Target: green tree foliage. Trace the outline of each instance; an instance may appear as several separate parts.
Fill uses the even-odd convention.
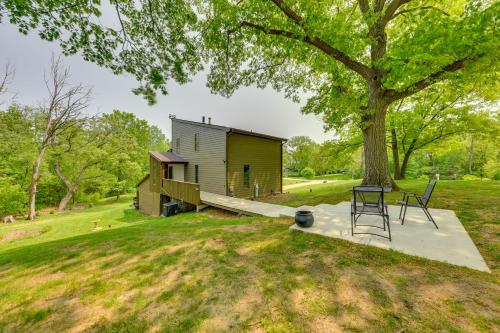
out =
[[[139,179],[149,172],[149,156],[148,151],[153,150],[165,151],[169,148],[169,144],[165,137],[157,127],[151,126],[144,120],[140,120],[133,114],[114,110],[113,113],[103,115],[102,122],[103,127],[107,132],[112,133],[110,140],[110,145],[111,149],[119,149],[106,162],[106,169],[109,170],[109,175],[107,185],[110,189],[111,193],[118,196],[129,191],[134,188]]]
[[[383,184],[392,183],[389,173],[385,135],[385,114],[391,104],[415,94],[440,81],[458,81],[489,74],[497,68],[495,59],[498,54],[498,45],[495,33],[495,19],[499,3],[472,1],[333,1],[295,1],[272,0],[268,1],[246,1],[235,3],[231,1],[214,1],[205,38],[205,43],[211,51],[212,68],[208,84],[213,90],[228,96],[240,86],[254,84],[261,87],[268,85],[297,99],[304,90],[312,94],[302,110],[307,113],[322,114],[327,126],[341,131],[347,126],[357,126],[363,131],[365,163],[364,183]]]
[[[460,89],[437,85],[406,99],[402,99],[391,111],[387,120],[390,133],[389,141],[391,145],[393,161],[394,179],[404,179],[409,162],[414,152],[423,149],[433,143],[437,143],[457,134],[467,132],[473,132],[478,129],[471,125],[471,119],[477,115],[472,105],[473,91],[464,91]]]
[[[218,0],[206,1],[172,0],[111,1],[109,8],[98,1],[73,2],[68,0],[29,1],[6,0],[0,3],[0,15],[7,16],[24,33],[35,28],[43,39],[60,40],[66,54],[82,52],[84,58],[110,68],[116,73],[129,72],[142,83],[136,91],[153,102],[156,89],[166,94],[168,79],[186,83],[190,74],[201,69],[202,60],[210,64],[208,84],[212,91],[229,97],[240,86],[255,85],[259,87],[271,86],[297,101],[304,91],[309,97],[303,108],[303,112],[323,115],[327,127],[344,130],[345,126],[357,126],[363,134],[364,183],[395,185],[390,176],[386,145],[385,120],[388,107],[439,82],[456,82],[494,80],[498,69],[499,48],[496,22],[500,4],[496,1],[474,0],[447,1],[417,0],[377,0],[339,1],[281,0],[247,1]],[[115,24],[106,25],[97,20],[103,11],[113,9]]]
[[[103,2],[99,0],[87,1],[59,0],[37,0],[29,1],[5,0],[0,2],[0,23],[7,18],[13,24],[17,25],[21,33],[26,34],[32,30],[36,30],[42,39],[50,41],[59,41],[64,53],[68,56],[80,52],[84,59],[111,69],[116,74],[129,73],[142,84],[134,91],[146,97],[150,103],[155,102],[155,90],[167,93],[166,83],[171,80],[181,83],[187,82],[190,73],[200,69],[200,55],[197,51],[198,44],[193,32],[197,23],[197,18],[189,1],[175,0],[159,1],[151,0],[131,1],[117,1]]]
[[[0,176],[9,178],[14,182],[24,187],[29,184],[30,168],[31,163],[35,155],[34,147],[39,143],[41,128],[40,115],[32,108],[16,104],[12,104],[4,111],[0,113],[0,149]]]
[[[156,126],[152,126],[130,113],[116,110],[109,114],[102,114],[80,122],[78,126],[60,136],[49,146],[46,159],[42,161],[36,203],[37,208],[60,205],[61,201],[69,191],[73,191],[70,202],[92,202],[102,197],[127,193],[134,190],[136,184],[148,171],[149,160],[148,150],[158,150],[163,151],[169,149],[169,143],[165,136]],[[25,210],[27,202],[27,194],[30,181],[30,167],[33,162],[42,131],[42,114],[38,110],[17,105],[12,105],[0,113],[0,155],[0,215],[16,213]],[[57,174],[56,169],[57,163],[65,179],[70,183],[69,188]]]
[[[426,178],[435,178],[438,174],[440,179],[461,179],[467,175],[471,175],[479,179],[486,178],[495,179],[495,175],[500,174],[500,150],[491,137],[477,137],[474,146],[475,151],[472,168],[472,175],[469,171],[470,147],[470,135],[466,134],[459,134],[437,143],[434,143],[419,151],[415,152],[414,156],[408,166],[406,178],[419,178],[423,176]]]
[[[286,166],[290,171],[298,173],[305,168],[312,165],[312,160],[315,155],[317,155],[318,148],[318,144],[316,143],[310,138],[306,136],[296,136],[289,139],[286,144],[287,157],[286,162]]]
[[[309,167],[318,175],[324,175],[338,173],[347,173],[355,176],[359,179],[362,168],[360,159],[361,155],[360,149],[362,140],[359,136],[354,135],[349,138],[329,141],[319,144],[315,142],[307,136],[299,136],[290,138],[287,143],[285,151],[286,153],[285,166],[291,174],[301,175],[302,170]]]
[[[25,206],[26,198],[26,193],[22,189],[20,185],[12,182],[12,179],[5,177],[0,177],[0,216],[5,216],[11,214],[21,213]]]
[[[312,178],[315,176],[315,172],[313,168],[310,167],[306,167],[300,171],[300,175],[305,178],[311,179]]]

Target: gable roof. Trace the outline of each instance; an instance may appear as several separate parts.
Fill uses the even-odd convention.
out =
[[[272,140],[281,141],[286,143],[287,139],[270,135],[255,132],[236,128],[217,125],[206,123],[192,121],[175,118],[170,118],[174,121],[205,127],[210,128],[222,130],[226,131],[226,133],[234,133],[264,138]]]
[[[149,153],[152,157],[161,162],[168,163],[184,163],[184,164],[188,163],[188,161],[172,152],[169,151],[165,152],[150,151]]]
[[[251,136],[264,138],[267,139],[285,142],[287,141],[287,139],[269,135],[260,133],[253,132],[251,131],[243,130],[235,128],[230,128],[229,133],[233,133]]]
[[[150,174],[149,173],[144,177],[137,183],[136,187],[138,187],[146,180],[150,177]]]

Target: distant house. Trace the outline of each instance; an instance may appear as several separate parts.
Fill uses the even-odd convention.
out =
[[[239,129],[211,124],[210,117],[206,123],[205,118],[200,122],[188,121],[171,117],[172,125],[172,150],[167,152],[150,152],[150,173],[137,186],[137,204],[140,210],[152,215],[159,215],[163,203],[173,201],[181,201],[196,206],[201,206],[200,191],[244,198],[249,198],[282,192],[283,150],[283,144],[286,139]]]

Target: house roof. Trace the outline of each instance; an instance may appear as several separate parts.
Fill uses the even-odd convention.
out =
[[[140,186],[142,183],[150,177],[150,174],[149,173],[144,177],[137,183],[136,187]]]
[[[161,162],[168,163],[184,163],[184,164],[188,163],[188,161],[172,152],[166,151],[168,152],[162,152],[150,151],[149,154],[156,159]]]
[[[190,124],[194,124],[199,126],[211,128],[218,129],[226,131],[226,133],[234,133],[252,136],[256,137],[260,137],[272,140],[283,141],[287,141],[287,139],[266,134],[235,128],[212,124],[192,121],[175,118],[172,118],[173,121],[176,121]]]
[[[269,135],[240,129],[234,128],[230,128],[229,133],[233,133],[251,136],[264,138],[272,140],[280,141],[285,142],[287,141],[287,139],[279,137]]]

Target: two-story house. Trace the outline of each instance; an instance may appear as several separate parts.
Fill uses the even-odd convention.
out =
[[[151,215],[160,215],[161,204],[173,200],[181,200],[196,206],[201,205],[200,192],[202,191],[243,198],[249,198],[282,192],[283,146],[286,139],[250,131],[212,124],[210,117],[206,123],[204,118],[199,122],[183,120],[171,116],[172,128],[172,149],[168,152],[150,152],[150,173],[137,185],[137,199],[139,209]]]

